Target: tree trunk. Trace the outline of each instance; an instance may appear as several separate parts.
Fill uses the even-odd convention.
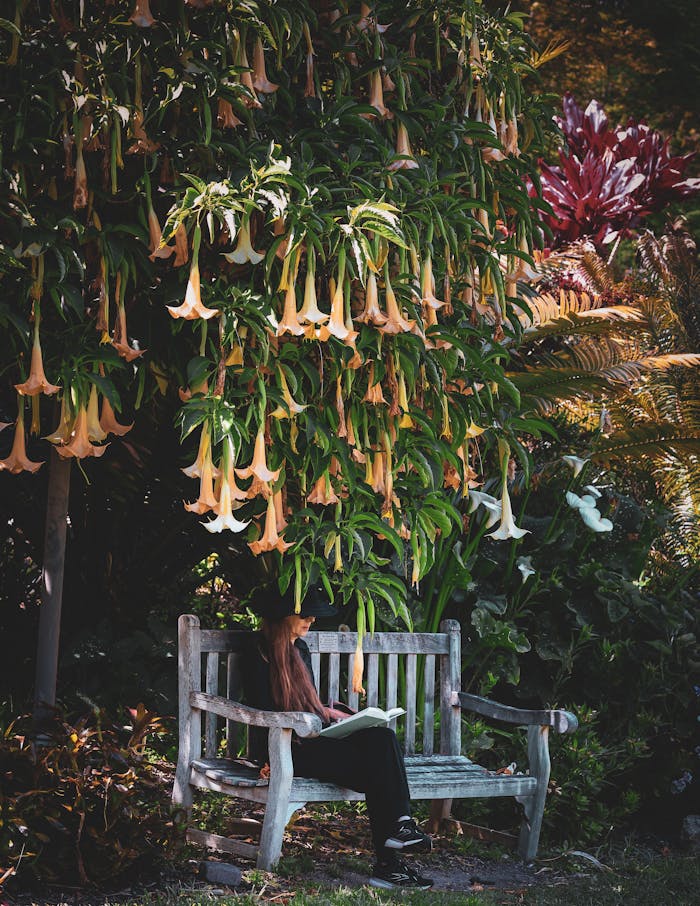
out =
[[[61,458],[53,448],[50,457],[42,578],[41,603],[36,662],[34,705],[34,725],[36,730],[41,730],[51,716],[56,700],[57,673],[66,542],[66,537],[71,465],[71,458]]]

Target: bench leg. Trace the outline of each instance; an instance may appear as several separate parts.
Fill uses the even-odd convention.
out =
[[[288,819],[289,798],[293,776],[293,767],[291,755],[291,729],[270,728],[269,735],[270,781],[266,808],[257,860],[257,868],[264,870],[272,870],[278,861],[281,853],[284,830]]]
[[[179,761],[177,766],[176,771],[172,794],[172,803],[175,808],[183,809],[189,817],[193,801],[193,789],[189,781],[189,764]]]
[[[452,799],[442,799],[440,800],[432,800],[430,810],[430,816],[428,826],[429,833],[436,834],[440,831],[443,820],[448,818],[450,814],[452,805]]]
[[[524,809],[524,817],[519,837],[518,852],[525,862],[536,858],[550,774],[550,762],[548,746],[548,726],[530,726],[528,730],[528,755],[530,775],[537,778],[537,789],[533,796],[517,797]]]

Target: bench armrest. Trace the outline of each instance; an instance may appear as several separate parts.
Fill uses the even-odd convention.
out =
[[[485,698],[462,692],[452,692],[452,705],[478,714],[487,717],[513,724],[533,726],[548,726],[560,733],[573,733],[578,727],[578,720],[572,713],[564,710],[526,710],[503,705]]]
[[[201,692],[191,692],[189,697],[191,706],[200,710],[216,714],[226,719],[249,725],[271,728],[290,729],[296,732],[300,737],[311,737],[318,736],[322,728],[321,718],[315,714],[303,712],[282,712],[266,711],[250,707],[223,697]]]

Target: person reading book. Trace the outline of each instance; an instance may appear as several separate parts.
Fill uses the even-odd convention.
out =
[[[339,739],[322,735],[312,738],[294,737],[292,751],[295,775],[333,783],[365,794],[376,861],[369,884],[385,889],[400,888],[429,889],[433,880],[421,876],[399,859],[398,854],[430,851],[432,843],[429,836],[421,831],[410,816],[410,800],[403,755],[393,730],[385,726],[366,727]],[[254,635],[243,660],[243,685],[247,704],[265,710],[310,712],[319,715],[325,727],[347,718],[349,709],[334,702],[331,707],[322,703],[315,689],[310,653],[304,638],[317,617],[331,617],[336,613],[322,587],[310,589],[302,602],[300,613],[295,613],[293,593],[291,589],[284,595],[272,589],[257,595],[251,606],[262,616],[262,630]],[[268,761],[266,729],[250,727],[249,756],[261,765]]]

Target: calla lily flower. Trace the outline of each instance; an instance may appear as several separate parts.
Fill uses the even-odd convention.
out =
[[[320,478],[315,483],[313,488],[307,498],[307,503],[314,504],[319,504],[325,506],[338,503],[339,499],[333,488],[327,469]]]
[[[516,560],[517,567],[522,576],[522,583],[524,584],[530,576],[536,574],[536,570],[532,566],[532,557],[521,557]]]
[[[231,491],[228,482],[224,480],[221,487],[220,499],[212,511],[217,514],[217,518],[201,524],[210,532],[215,533],[219,533],[226,529],[238,534],[249,526],[249,521],[243,522],[236,520],[233,515],[232,508]]]
[[[479,506],[484,506],[488,513],[485,525],[485,528],[490,528],[498,522],[501,518],[502,506],[501,501],[486,493],[473,490],[469,490],[468,496],[467,513],[475,512]]]
[[[44,372],[42,352],[39,335],[39,316],[35,313],[35,325],[29,378],[24,382],[14,386],[20,395],[33,396],[42,393],[49,395],[57,393],[60,387],[49,383]]]
[[[268,80],[266,73],[264,51],[262,41],[258,36],[254,49],[253,68],[253,85],[256,91],[265,94],[270,94],[278,91],[279,85],[272,83]]]
[[[18,474],[23,471],[27,471],[33,473],[37,472],[45,462],[34,462],[29,459],[26,453],[24,426],[24,403],[20,396],[18,400],[18,414],[12,448],[9,455],[6,459],[0,461],[0,470],[6,470],[13,474]]]
[[[187,236],[187,231],[181,222],[177,228],[175,235],[175,257],[173,261],[173,266],[178,267],[187,263],[189,259],[189,246]]]
[[[410,143],[408,133],[404,124],[400,122],[397,130],[396,153],[397,159],[388,165],[388,169],[394,171],[402,169],[414,169],[419,167],[418,163],[415,159]]]
[[[223,98],[219,98],[217,104],[217,125],[223,129],[229,128],[234,129],[243,124],[242,122],[235,114],[231,102]]]
[[[384,325],[387,320],[387,316],[383,314],[379,306],[377,285],[375,273],[370,271],[367,278],[367,282],[365,294],[365,305],[362,313],[356,317],[356,320],[368,324],[372,323],[378,326]]]
[[[99,407],[97,387],[93,383],[90,393],[87,410],[87,431],[89,440],[94,443],[100,443],[106,439],[108,433],[103,428],[100,422],[99,413]]]
[[[237,477],[245,479],[254,476],[263,482],[271,482],[276,481],[279,476],[281,469],[273,470],[268,469],[266,462],[264,431],[262,426],[257,433],[254,450],[253,459],[250,466],[242,469],[234,469]]]
[[[501,460],[502,482],[501,509],[501,522],[499,527],[495,532],[491,532],[488,536],[496,540],[518,539],[529,533],[529,530],[523,529],[516,525],[513,517],[510,497],[508,491],[508,467],[510,459],[510,449],[508,443],[498,438],[498,450]]]
[[[384,397],[381,383],[378,381],[374,384],[374,362],[372,362],[369,369],[368,384],[367,390],[362,401],[376,405],[388,403]]]
[[[254,250],[252,246],[250,232],[250,217],[244,219],[240,226],[238,234],[236,249],[231,252],[225,253],[223,257],[230,263],[242,264],[249,263],[255,265],[259,263],[264,259],[265,255]]]
[[[74,457],[80,459],[90,457],[100,458],[106,451],[108,445],[96,446],[91,443],[88,434],[88,419],[87,406],[83,405],[79,409],[70,440],[65,444],[56,447],[57,453],[64,458]]]
[[[298,403],[294,400],[291,394],[284,371],[280,367],[279,372],[280,382],[282,389],[285,406],[280,405],[270,414],[277,419],[292,418],[304,410],[307,406]]]
[[[219,314],[219,310],[206,308],[201,301],[200,274],[198,263],[199,250],[201,239],[201,228],[198,224],[195,228],[193,246],[193,256],[185,298],[184,302],[179,307],[167,306],[168,310],[173,318],[182,318],[190,321],[199,318],[207,320]]]
[[[587,507],[579,508],[579,515],[586,526],[597,533],[612,531],[613,527],[612,521],[606,518],[603,518],[595,506],[591,507]]]
[[[585,464],[589,462],[589,460],[585,458],[581,458],[573,455],[565,455],[561,458],[572,468],[574,477],[578,476],[582,470]]]
[[[129,432],[133,427],[134,423],[128,425],[124,425],[117,422],[114,410],[108,398],[104,395],[103,399],[100,420],[101,429],[108,434],[112,434],[116,436],[122,436]]]
[[[148,28],[155,24],[156,21],[151,12],[150,7],[150,0],[136,0],[134,9],[129,19],[135,26],[142,28]]]
[[[587,485],[583,488],[592,496],[598,499],[602,497],[602,493],[593,485]]]
[[[156,213],[149,199],[147,216],[149,231],[149,247],[150,251],[149,258],[152,262],[156,259],[168,259],[175,251],[175,246],[162,245],[162,230]]]
[[[591,508],[595,508],[596,504],[595,498],[591,495],[587,495],[579,496],[570,491],[567,491],[565,497],[568,504],[572,509],[581,510]]]

